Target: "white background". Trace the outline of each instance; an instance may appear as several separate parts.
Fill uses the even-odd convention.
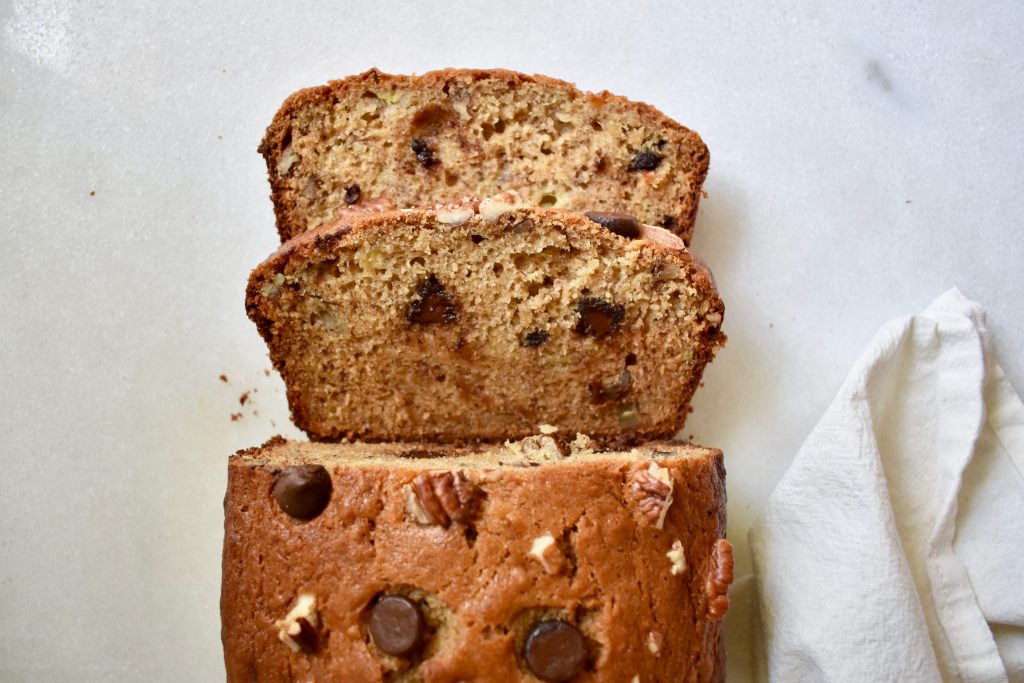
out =
[[[786,7],[744,0],[681,5],[653,2],[522,3],[444,2],[284,3],[255,9],[247,3],[104,2],[90,6],[58,0],[17,0],[0,3],[0,458],[0,681],[222,681],[218,610],[222,504],[227,454],[290,429],[280,381],[264,375],[266,350],[242,308],[247,272],[275,247],[276,237],[263,164],[255,149],[278,104],[290,91],[376,66],[395,73],[450,66],[498,66],[546,74],[653,103],[704,137],[713,159],[693,246],[714,268],[727,309],[728,346],[709,370],[684,434],[725,449],[729,474],[730,534],[747,569],[746,530],[802,441],[825,408],[855,357],[886,319],[918,311],[953,284],[987,307],[1001,362],[1017,388],[1024,387],[1024,42],[1024,6],[1019,2],[795,2]]]

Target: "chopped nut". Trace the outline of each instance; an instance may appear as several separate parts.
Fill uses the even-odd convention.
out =
[[[640,679],[639,675],[634,675],[632,679],[631,678],[631,683],[640,683]]]
[[[640,237],[643,239],[668,249],[675,250],[686,250],[685,242],[675,234],[664,228],[642,224],[639,227]]]
[[[499,216],[520,207],[524,206],[524,202],[518,193],[510,190],[484,199],[479,203],[479,211],[484,220],[492,223],[496,221]]]
[[[676,576],[682,574],[687,568],[685,553],[682,543],[677,538],[673,543],[670,550],[666,554],[671,563],[671,575]]]
[[[654,656],[659,656],[664,639],[661,633],[656,631],[652,631],[648,633],[647,640],[647,645],[649,650]]]
[[[273,298],[278,296],[285,281],[285,275],[282,273],[276,273],[271,280],[271,281],[263,285],[260,290],[261,295],[268,298]]]
[[[459,226],[467,222],[474,214],[473,209],[466,207],[453,207],[449,208],[440,208],[436,210],[436,217],[438,221],[447,225],[455,226]]]
[[[593,441],[588,435],[581,433],[577,433],[575,439],[571,442],[570,447],[571,452],[575,454],[584,451],[591,450],[593,447]]]
[[[638,505],[643,516],[658,529],[662,529],[666,515],[673,501],[674,481],[671,471],[651,461],[649,468],[637,470],[633,483],[634,489],[640,493],[641,497]]]
[[[719,325],[722,321],[722,317],[721,313],[715,312],[711,312],[706,315],[707,322],[713,325]]]
[[[547,424],[542,424],[538,426],[538,430],[541,434],[546,435],[557,433],[560,429],[556,426]]]
[[[558,460],[568,455],[562,443],[549,435],[536,435],[524,438],[517,442],[507,442],[508,447],[531,461]]]
[[[300,160],[300,156],[294,152],[291,146],[286,148],[278,162],[276,170],[279,177],[286,175],[294,164]]]
[[[730,605],[728,590],[734,578],[734,562],[733,547],[727,539],[718,539],[713,550],[713,563],[708,575],[706,583],[706,590],[708,597],[708,620],[717,621],[724,617],[728,610]]]
[[[309,594],[300,594],[294,606],[283,619],[275,622],[278,632],[278,638],[294,652],[310,652],[315,651],[318,639],[317,630],[321,624],[316,609],[316,597]]]
[[[565,564],[565,559],[556,545],[554,537],[550,534],[546,534],[533,540],[529,554],[537,560],[548,574],[557,575],[563,571]]]
[[[414,479],[406,498],[407,511],[416,522],[423,525],[437,525],[448,528],[452,522],[463,524],[471,522],[477,515],[484,496],[483,492],[460,472],[433,472],[419,475]]]

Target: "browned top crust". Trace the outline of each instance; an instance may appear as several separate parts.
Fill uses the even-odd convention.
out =
[[[338,207],[384,195],[400,208],[444,200],[463,194],[490,194],[507,189],[519,190],[531,202],[576,210],[628,210],[646,223],[664,226],[689,242],[709,162],[709,150],[698,135],[652,106],[606,92],[583,92],[567,81],[499,69],[445,69],[418,75],[393,75],[374,70],[295,92],[286,99],[269,126],[259,148],[267,163],[279,233],[284,241],[329,219]],[[517,163],[533,172],[502,179],[500,170],[484,175],[495,150],[485,147],[493,132],[492,124],[506,125],[498,113],[475,111],[466,93],[479,92],[479,98],[499,113],[504,97],[526,88],[541,89],[551,97],[532,103],[540,116],[561,101],[587,112],[587,120],[558,122],[550,144],[541,142],[540,128],[532,119],[521,122],[533,133],[510,143],[511,161],[498,163],[494,169]],[[602,111],[615,118],[618,149],[606,141],[584,151],[575,140],[567,152],[556,148],[561,127],[578,124],[587,128],[584,140],[611,133],[611,122],[599,123]],[[401,115],[384,123],[371,111],[355,122],[360,128],[337,128],[335,111],[348,111],[368,98],[383,109],[401,107]],[[349,159],[324,161],[354,140],[353,130],[383,129],[388,147],[366,140],[368,147],[352,148]],[[293,149],[313,130],[317,139],[293,156]],[[395,104],[396,93],[415,93],[415,102]],[[454,137],[449,147],[438,152],[445,136]],[[601,183],[602,173],[616,175]],[[372,157],[373,170],[365,166]]]
[[[721,626],[731,569],[725,531],[725,475],[720,451],[671,442],[648,443],[631,451],[596,453],[575,441],[565,457],[542,436],[522,442],[471,449],[446,449],[427,444],[309,444],[280,442],[230,458],[228,481],[221,609],[225,661],[229,681],[276,680],[371,682],[535,681],[523,656],[526,638],[539,623],[555,620],[570,624],[584,636],[586,664],[571,683],[629,683],[633,680],[704,682],[725,680]],[[333,485],[329,503],[314,519],[292,519],[271,494],[275,482],[292,467],[322,466]],[[379,645],[369,619],[375,605],[385,596],[400,596],[419,609],[426,626],[415,649],[395,654]],[[431,458],[408,457],[409,449],[434,450]]]

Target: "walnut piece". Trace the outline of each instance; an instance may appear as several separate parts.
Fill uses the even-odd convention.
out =
[[[733,547],[727,539],[718,539],[714,547],[712,558],[713,562],[708,575],[705,586],[708,598],[708,620],[715,621],[722,619],[728,611],[730,605],[728,590],[734,578],[734,560]]]
[[[659,656],[664,640],[663,636],[660,632],[654,631],[648,632],[647,641],[647,646],[652,655]]]
[[[671,563],[671,567],[670,571],[673,576],[677,576],[681,574],[686,570],[687,566],[684,548],[680,540],[676,539],[673,543],[670,550],[666,554]]]
[[[556,575],[561,573],[565,566],[565,559],[561,552],[558,548],[552,535],[548,533],[533,540],[529,554],[537,560],[543,567],[546,572],[551,575]]]
[[[492,223],[496,221],[499,216],[517,208],[524,206],[524,202],[517,192],[510,190],[481,200],[479,204],[479,212],[486,222]]]
[[[418,475],[413,481],[406,496],[406,507],[411,517],[417,522],[424,525],[436,525],[448,528],[452,523],[465,524],[470,522],[477,516],[483,497],[483,492],[460,472],[449,472],[429,472]]]
[[[633,486],[641,495],[638,505],[643,516],[658,529],[663,529],[665,518],[673,501],[674,481],[671,471],[652,462],[647,469],[638,470],[635,475]]]
[[[317,631],[320,626],[320,620],[316,608],[316,597],[309,594],[300,594],[294,606],[283,619],[275,622],[278,632],[278,638],[294,652],[311,652],[315,650],[318,638]]]

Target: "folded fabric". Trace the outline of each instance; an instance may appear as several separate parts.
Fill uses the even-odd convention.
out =
[[[939,298],[920,315],[893,321],[883,327],[855,365],[830,407],[804,444],[749,534],[767,672],[776,681],[1024,681],[1024,407],[994,359],[981,307],[953,289]]]

